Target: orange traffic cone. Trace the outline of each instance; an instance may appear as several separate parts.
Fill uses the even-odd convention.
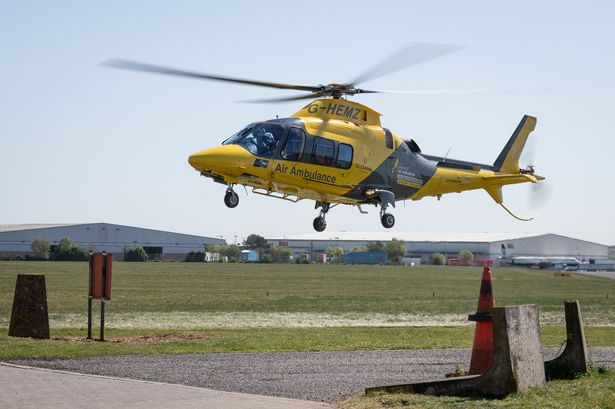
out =
[[[486,266],[483,271],[478,303],[476,314],[470,315],[468,320],[477,322],[475,331],[469,375],[481,374],[491,367],[493,359],[493,334],[492,309],[494,306],[494,302],[491,281],[491,272],[490,267]]]

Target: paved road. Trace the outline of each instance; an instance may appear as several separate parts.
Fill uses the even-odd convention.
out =
[[[229,392],[225,392],[179,385],[70,373],[54,370],[14,366],[0,363],[0,409],[38,409],[42,408],[65,409],[97,409],[120,408],[164,409],[173,408],[196,409],[324,409],[330,406],[324,404],[276,397],[260,396]]]
[[[576,273],[580,274],[593,276],[612,279],[615,279],[615,272],[603,271],[576,271]]]
[[[421,379],[440,378],[454,370],[456,363],[463,363],[467,369],[471,350],[459,349],[442,350],[406,350],[257,353],[237,353],[131,356],[11,361],[19,364],[77,372],[209,388],[214,390],[227,391],[327,402],[338,401],[361,391],[366,387],[401,383]],[[615,367],[615,348],[594,348],[589,350],[592,358],[597,364]],[[545,359],[551,359],[558,351],[550,349],[545,351]]]

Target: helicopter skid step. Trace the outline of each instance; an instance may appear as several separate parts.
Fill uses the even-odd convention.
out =
[[[310,200],[343,204],[352,205],[357,205],[361,203],[355,200],[343,197],[319,194],[304,190],[299,190],[295,188],[270,190],[265,187],[257,187],[251,186],[253,193],[295,202],[302,200]]]
[[[302,198],[297,196],[286,194],[275,192],[268,191],[261,188],[254,188],[252,189],[253,193],[276,198],[293,202],[294,203],[298,202],[298,201],[302,200]]]
[[[355,205],[361,202],[351,198],[323,193],[316,192],[312,190],[299,188],[300,187],[279,183],[275,183],[250,176],[241,176],[237,178],[237,183],[251,187],[254,193],[296,202],[300,200],[313,200],[317,201],[338,203],[351,205]]]

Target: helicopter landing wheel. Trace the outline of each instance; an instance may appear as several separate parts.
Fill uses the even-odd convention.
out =
[[[314,229],[318,232],[323,232],[326,228],[327,225],[325,220],[324,217],[319,216],[314,219],[313,224]]]
[[[225,205],[229,208],[235,208],[239,203],[239,197],[235,191],[231,190],[227,190],[227,191],[224,197],[224,201]]]
[[[326,215],[330,208],[330,203],[326,202],[316,201],[315,206],[316,209],[321,208],[319,216],[314,219],[313,224],[314,229],[318,232],[321,232],[325,230],[327,225],[325,219]]]
[[[393,215],[389,213],[384,213],[381,217],[381,222],[384,228],[391,228],[393,227],[395,223],[395,219]]]

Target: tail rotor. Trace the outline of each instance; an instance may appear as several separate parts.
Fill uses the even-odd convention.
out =
[[[550,200],[552,193],[552,189],[547,180],[543,180],[532,184],[528,198],[528,206],[534,209],[539,209],[545,206]],[[523,173],[534,174],[535,170],[535,160],[537,149],[537,143],[535,138],[530,138],[527,143],[526,149],[523,152],[521,160],[524,165],[522,171]]]

